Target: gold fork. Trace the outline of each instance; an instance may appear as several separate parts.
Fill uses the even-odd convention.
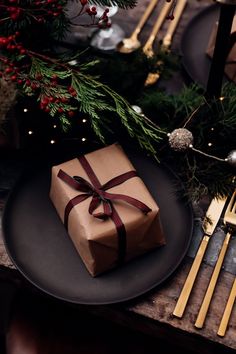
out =
[[[222,337],[224,336],[226,331],[227,327],[231,314],[235,300],[236,296],[236,277],[233,284],[233,285],[231,289],[225,309],[221,321],[217,334]]]
[[[163,39],[162,43],[161,48],[164,52],[168,52],[170,48],[172,42],[172,38],[174,34],[176,28],[187,3],[187,0],[179,0],[176,6],[175,11],[175,16],[173,20],[170,23],[167,29],[167,31]],[[156,73],[149,73],[145,82],[144,86],[149,86],[154,84],[158,81],[160,77],[160,73],[158,72]],[[163,62],[159,61],[158,60],[157,65],[162,63]]]
[[[153,44],[158,33],[171,8],[172,4],[172,2],[165,2],[160,13],[159,14],[153,28],[151,33],[144,46],[143,47],[143,53],[149,58],[154,56]]]
[[[233,232],[236,228],[236,189],[231,198],[224,215],[224,224],[228,226],[228,231],[225,237],[219,256],[212,275],[205,295],[195,324],[195,327],[199,328],[203,327],[208,310],[214,291],[218,277],[219,277],[220,272],[224,259],[228,246],[231,236]]]
[[[152,13],[154,9],[158,2],[158,0],[151,0],[149,4],[139,22],[130,37],[126,38],[123,39],[117,46],[117,51],[128,54],[128,53],[132,53],[132,52],[140,47],[141,47],[141,43],[138,39],[138,35],[139,35],[143,27]]]

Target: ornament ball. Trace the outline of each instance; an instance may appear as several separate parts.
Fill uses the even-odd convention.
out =
[[[236,167],[236,150],[232,150],[228,155],[226,160],[231,166]]]
[[[176,151],[184,151],[188,149],[193,143],[193,137],[192,133],[188,130],[184,128],[179,128],[177,129],[176,129],[172,132],[168,134],[169,140],[169,144],[172,149]]]

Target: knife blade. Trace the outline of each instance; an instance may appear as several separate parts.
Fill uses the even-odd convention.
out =
[[[226,202],[227,198],[223,197],[224,198],[213,198],[208,208],[204,218],[202,227],[204,232],[204,235],[201,242],[196,255],[181,292],[174,310],[172,314],[180,319],[182,317],[185,309],[192,289],[197,275],[205,253],[209,241],[217,225]]]

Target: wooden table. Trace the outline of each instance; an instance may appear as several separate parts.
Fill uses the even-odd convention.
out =
[[[207,353],[211,351],[225,353],[235,352],[236,346],[236,310],[232,315],[227,333],[223,339],[216,334],[231,286],[234,279],[234,269],[232,265],[236,256],[233,245],[228,253],[225,265],[226,270],[222,270],[203,330],[198,330],[193,326],[210,278],[217,253],[224,233],[218,228],[216,234],[218,235],[212,242],[212,248],[202,266],[183,318],[179,319],[173,317],[172,313],[189,270],[201,235],[199,231],[194,235],[191,247],[183,262],[174,275],[158,288],[142,297],[124,304],[92,307],[82,306],[83,310],[90,311],[133,328],[150,334],[158,338],[175,341],[182,344],[184,349],[198,353]],[[7,254],[4,246],[0,228],[0,280],[12,280],[16,287],[25,282],[13,265]],[[190,0],[188,6],[181,20],[171,48],[178,51],[180,37],[188,21],[202,8],[211,4],[211,0],[198,1]],[[145,8],[148,1],[142,0],[134,10],[120,11],[117,16],[117,22],[122,23],[128,36],[131,33],[140,16]],[[15,183],[12,178],[11,161],[6,159],[1,161],[0,200],[0,214],[3,207],[7,193]],[[146,39],[154,20],[153,15],[141,35],[141,42]],[[179,88],[184,83],[178,73],[175,78],[175,88]],[[196,228],[198,228],[202,211],[196,210]],[[17,171],[21,171],[21,165],[19,165]]]

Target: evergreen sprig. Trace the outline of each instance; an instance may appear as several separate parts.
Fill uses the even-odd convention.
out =
[[[204,95],[204,91],[196,85],[192,85],[183,89],[179,94],[172,95],[168,95],[164,92],[149,90],[140,98],[138,102],[143,109],[145,114],[153,119],[167,133],[171,133],[174,129],[184,127],[192,132],[194,139],[193,145],[199,150],[204,152],[205,155],[189,150],[182,152],[176,152],[170,149],[167,136],[160,142],[159,147],[161,158],[166,160],[176,171],[184,182],[189,195],[194,200],[200,199],[203,195],[220,196],[229,194],[235,186],[235,168],[228,163],[209,157],[209,154],[224,160],[231,151],[235,150],[236,146],[235,138],[236,134],[236,88],[235,84],[229,83],[222,88],[222,98],[215,100],[207,101]]]
[[[155,144],[162,139],[164,135],[162,130],[154,125],[151,121],[146,120],[144,116],[137,113],[124,98],[117,93],[108,86],[98,81],[92,76],[87,73],[87,69],[92,65],[90,61],[88,65],[84,64],[80,67],[79,61],[75,67],[66,62],[52,59],[43,55],[38,55],[30,51],[31,59],[31,68],[29,72],[28,78],[24,84],[23,89],[27,95],[36,95],[42,109],[49,113],[53,117],[57,115],[64,129],[69,125],[69,117],[78,109],[89,116],[92,128],[101,141],[105,142],[105,134],[106,130],[112,131],[113,122],[119,118],[121,123],[126,129],[129,135],[137,140],[141,147],[154,154],[156,153]],[[20,76],[24,79],[24,73]],[[96,65],[96,60],[92,63]]]
[[[69,28],[70,21],[67,17],[67,2],[63,0],[42,1],[20,0],[12,4],[11,0],[4,1],[0,0],[0,28],[1,32],[0,45],[2,53],[0,60],[7,65],[5,72],[0,73],[5,79],[16,83],[19,91],[30,96],[35,96],[41,108],[53,117],[58,117],[64,130],[69,125],[71,119],[77,110],[85,113],[90,117],[91,126],[99,138],[104,142],[106,129],[112,131],[113,121],[119,119],[131,137],[136,138],[140,145],[152,153],[156,152],[154,144],[161,139],[162,131],[150,122],[145,120],[143,116],[136,113],[125,99],[105,84],[99,82],[98,77],[92,77],[87,71],[98,61],[81,62],[80,57],[62,58],[58,53],[52,52],[52,44],[55,39],[60,39]],[[134,7],[136,0],[96,0],[91,3],[106,6],[116,5],[122,8]],[[85,14],[91,18],[94,25],[95,11],[88,0],[71,0],[76,1],[81,9],[77,15]],[[76,61],[76,66],[71,62]]]

